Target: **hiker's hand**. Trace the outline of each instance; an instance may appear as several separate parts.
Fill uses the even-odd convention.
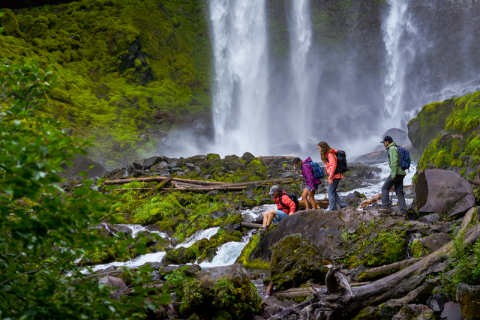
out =
[[[331,185],[333,184],[333,180],[328,180],[328,184]]]
[[[393,180],[395,180],[395,178],[390,179]]]

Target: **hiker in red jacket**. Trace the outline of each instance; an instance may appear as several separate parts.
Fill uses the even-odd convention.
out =
[[[302,197],[305,203],[306,210],[312,209],[316,209],[316,205],[314,197],[315,195],[315,191],[318,190],[318,187],[321,183],[321,181],[315,178],[313,173],[312,166],[309,164],[314,161],[309,157],[303,161],[297,157],[293,159],[294,166],[301,166],[301,173],[305,180],[306,187],[303,192]]]
[[[321,154],[322,161],[324,162],[328,176],[328,184],[327,189],[329,204],[327,211],[336,210],[336,203],[338,203],[341,208],[347,207],[347,205],[338,194],[336,190],[341,179],[345,178],[342,173],[335,173],[337,166],[337,150],[333,149],[324,141],[323,141],[318,144],[318,148]]]
[[[296,210],[296,205],[294,201],[290,199],[288,195],[277,186],[272,186],[270,190],[269,195],[273,196],[275,202],[277,206],[277,209],[273,209],[267,212],[265,212],[263,222],[263,226],[262,230],[266,230],[271,223],[277,223],[284,218],[290,215],[295,214]]]

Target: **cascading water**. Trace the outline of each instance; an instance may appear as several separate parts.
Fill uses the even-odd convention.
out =
[[[291,49],[290,57],[291,61],[293,80],[291,87],[294,91],[293,94],[293,103],[292,108],[296,114],[295,118],[297,122],[294,130],[297,142],[305,149],[306,138],[311,130],[311,125],[312,121],[308,115],[311,111],[311,103],[315,98],[311,96],[312,92],[312,81],[309,70],[308,61],[310,51],[312,44],[312,30],[309,6],[311,1],[307,0],[293,0],[291,3],[290,35]]]
[[[222,153],[235,152],[239,150],[250,151],[261,150],[265,145],[267,138],[264,131],[264,122],[267,104],[268,83],[267,30],[265,8],[265,0],[238,0],[234,1],[222,0],[210,0],[210,17],[213,40],[215,78],[213,102],[213,116],[216,144],[221,149]]]
[[[385,129],[393,127],[397,127],[401,125],[401,120],[404,115],[403,97],[405,89],[406,73],[407,67],[409,63],[415,56],[415,49],[410,40],[416,33],[416,29],[412,22],[408,13],[408,9],[410,0],[387,0],[390,6],[388,15],[382,26],[383,32],[383,37],[386,49],[386,71],[384,81],[384,92],[385,108],[387,120]]]

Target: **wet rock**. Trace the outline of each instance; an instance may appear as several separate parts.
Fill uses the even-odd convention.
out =
[[[456,298],[460,306],[462,316],[464,320],[469,320],[480,319],[480,286],[471,286],[464,284],[459,284],[457,287]]]
[[[249,152],[245,152],[242,157],[242,159],[246,161],[247,165],[248,164],[253,160],[255,159],[255,156]]]
[[[438,222],[440,218],[440,215],[436,213],[433,213],[433,214],[421,217],[420,220],[421,222],[428,223],[432,224]]]
[[[433,295],[429,297],[426,303],[433,311],[439,313],[443,311],[446,300],[446,297],[442,294],[438,293],[434,293]],[[439,291],[441,287],[434,288],[434,292],[439,292]]]
[[[163,161],[164,159],[164,157],[162,156],[155,156],[153,157],[147,158],[140,161],[140,162],[143,166],[143,167],[148,169],[152,167],[154,165]]]
[[[245,167],[243,163],[239,161],[230,161],[225,164],[225,165],[228,170],[230,170],[234,171],[238,169],[243,169]]]
[[[220,218],[224,217],[226,213],[217,211],[213,212],[212,213],[211,211],[210,216],[212,219]]]
[[[207,156],[205,155],[195,155],[197,156],[190,157],[186,159],[187,162],[195,164],[199,164],[197,163],[203,161],[207,159]]]
[[[165,171],[167,169],[168,165],[168,163],[164,161],[161,161],[161,162],[154,165],[150,168],[150,171]]]
[[[127,226],[123,225],[114,225],[114,226],[117,231],[118,232],[122,232],[126,235],[132,235],[132,229]]]
[[[128,289],[127,285],[122,281],[124,280],[114,277],[110,276],[106,276],[100,279],[99,278],[99,283],[104,285],[108,287],[117,287],[111,291],[111,298],[114,299],[119,299],[122,294]]]
[[[466,211],[475,205],[475,199],[471,185],[467,180],[456,173],[451,171],[438,169],[428,169],[418,174],[415,186],[416,202],[419,213],[436,213],[440,215],[445,214],[449,218],[462,216]]]
[[[429,250],[429,254],[439,249],[451,241],[452,239],[448,234],[444,233],[438,233],[430,235],[423,240],[423,245]]]
[[[106,174],[107,179],[111,180],[115,180],[123,178],[123,174],[124,176],[126,169],[124,168],[120,168],[122,169],[115,169],[110,172]]]
[[[314,283],[324,283],[328,269],[325,265],[330,264],[324,258],[318,249],[309,241],[301,236],[301,234],[294,234],[284,238],[279,241],[271,248],[272,252],[271,267],[271,279],[277,286],[278,290],[284,290],[304,283],[311,278]]]
[[[424,305],[408,304],[403,307],[399,313],[392,318],[392,320],[435,320],[435,316],[433,311],[428,306]]]
[[[444,309],[441,315],[441,319],[444,320],[462,320],[462,315],[460,305],[457,303],[452,302],[448,302],[444,304]]]
[[[382,138],[388,135],[389,136],[391,136],[394,141],[399,145],[401,146],[406,144],[410,144],[410,142],[407,136],[407,132],[398,128],[391,128],[385,132],[381,138]]]
[[[78,155],[71,159],[72,167],[65,165],[61,165],[64,171],[59,174],[62,179],[85,179],[78,174],[81,172],[87,172],[85,178],[91,179],[97,177],[103,177],[108,171],[100,164],[94,161],[83,155]],[[93,168],[89,169],[90,166],[93,166]]]
[[[233,155],[228,155],[223,158],[227,161],[235,161],[241,158],[237,157],[239,156]]]

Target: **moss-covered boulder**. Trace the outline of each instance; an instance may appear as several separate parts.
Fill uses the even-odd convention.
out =
[[[196,273],[196,278],[183,283],[179,311],[182,316],[186,318],[195,313],[202,318],[207,317],[209,318],[214,317],[220,319],[251,319],[260,309],[261,298],[258,296],[256,288],[249,278],[246,270],[240,264],[235,264],[227,267],[219,267],[202,270]]]
[[[311,279],[314,283],[325,284],[325,278],[328,268],[326,265],[331,264],[321,254],[317,247],[299,234],[293,234],[282,239],[271,248],[272,252],[271,267],[271,279],[275,284],[279,290],[285,290],[295,286],[297,287]]]

